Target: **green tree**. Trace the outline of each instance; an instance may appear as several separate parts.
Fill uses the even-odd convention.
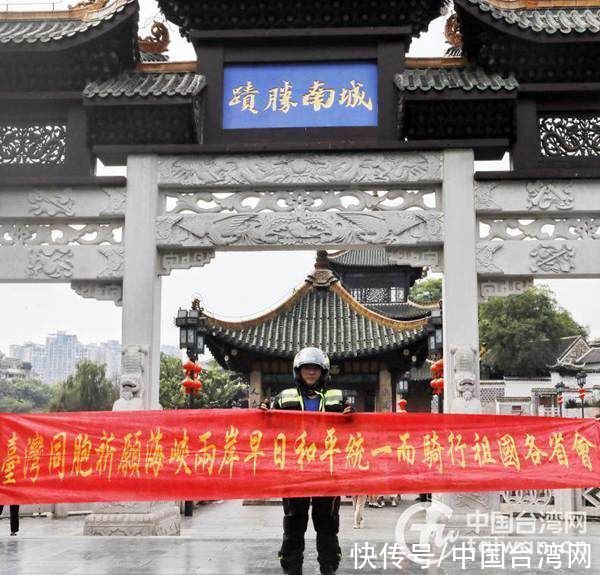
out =
[[[106,377],[106,366],[85,360],[78,364],[74,375],[67,378],[67,380],[55,386],[54,395],[50,404],[50,411],[100,411],[111,410],[117,395],[116,389]]]
[[[442,299],[442,279],[438,278],[427,278],[418,281],[414,284],[409,293],[409,299],[417,303],[424,304],[429,304],[436,303]]]
[[[248,386],[238,375],[222,369],[213,359],[205,365],[200,376],[203,385],[200,393],[195,397],[194,408],[229,408],[240,403],[247,397]],[[164,409],[178,409],[187,408],[188,401],[182,387],[182,382],[184,378],[181,361],[177,358],[161,353],[160,372],[160,403]]]
[[[186,404],[186,398],[182,386],[182,381],[184,377],[181,360],[176,357],[161,353],[160,360],[160,382],[159,399],[161,406],[165,409],[177,409],[184,408]]]
[[[552,291],[546,287],[532,287],[522,294],[505,297],[494,297],[479,307],[480,342],[485,351],[482,360],[492,376],[506,376],[537,377],[547,375],[548,371],[547,367],[555,361],[561,338],[574,335],[586,335],[586,329],[575,321],[567,310],[559,306]]]
[[[26,413],[31,412],[40,412],[47,411],[52,396],[53,388],[36,380],[28,379],[11,379],[0,381],[0,412]]]
[[[231,408],[247,397],[248,389],[248,385],[235,373],[224,370],[218,365],[216,361],[212,360],[204,367],[200,376],[203,386],[196,402],[198,408]]]

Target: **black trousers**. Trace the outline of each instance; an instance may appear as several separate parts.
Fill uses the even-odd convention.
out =
[[[19,531],[19,505],[10,505],[10,529],[11,533],[15,533]],[[0,515],[2,514],[4,506],[0,504]]]
[[[341,557],[341,550],[338,542],[340,497],[313,497],[311,498],[283,498],[283,505],[284,512],[283,527],[284,531],[282,545],[279,554],[281,565],[284,570],[291,570],[298,569],[302,566],[305,543],[304,538],[308,523],[308,512],[312,501],[312,519],[316,534],[316,541],[318,556],[318,561],[322,569],[337,570]]]

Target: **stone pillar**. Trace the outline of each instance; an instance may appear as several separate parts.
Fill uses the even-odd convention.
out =
[[[482,413],[479,389],[479,362],[478,291],[476,264],[476,251],[477,229],[474,196],[474,159],[472,150],[449,150],[444,152],[443,184],[442,189],[445,231],[444,248],[443,313],[444,345],[444,413]],[[436,494],[435,499],[452,508],[452,516],[449,522],[458,526],[465,532],[467,513],[491,511],[495,493]],[[430,520],[437,520],[433,512]]]
[[[129,156],[127,167],[127,196],[124,238],[125,254],[123,288],[122,343],[123,349],[138,347],[146,354],[145,369],[143,374],[142,395],[144,409],[159,409],[160,333],[161,298],[161,278],[159,274],[158,258],[155,236],[155,221],[159,211],[159,198],[157,178],[157,158],[153,156]]]
[[[261,372],[257,370],[250,371],[249,392],[249,399],[248,397],[249,408],[257,408],[260,402],[264,397],[264,393],[262,383],[262,377]]]
[[[125,252],[123,289],[121,398],[113,405],[113,411],[125,411],[159,409],[161,279],[159,275],[158,258],[155,239],[155,223],[159,210],[159,197],[157,181],[157,159],[153,156],[132,156],[128,158],[127,179],[127,200],[124,238]],[[85,518],[84,535],[115,536],[144,536],[179,535],[181,523],[179,505],[173,502],[117,502],[95,505],[94,513]]]
[[[386,369],[381,369],[379,372],[379,376],[378,389],[376,403],[376,412],[389,412],[393,411],[392,400],[392,382],[391,373]]]

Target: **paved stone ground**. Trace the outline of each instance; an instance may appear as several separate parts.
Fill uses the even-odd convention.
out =
[[[82,537],[84,518],[75,516],[56,520],[44,517],[23,518],[19,537],[7,537],[8,521],[5,514],[0,523],[0,575],[243,575],[273,575],[281,573],[276,556],[281,534],[282,512],[279,506],[244,506],[237,500],[197,507],[193,518],[183,519],[182,537],[138,538]],[[367,542],[379,553],[385,543],[393,544],[395,523],[400,514],[411,502],[403,502],[399,508],[367,509],[364,530],[352,530],[352,507],[342,505],[340,538],[344,557],[338,575],[365,573],[396,573],[438,575],[452,575],[465,572],[478,573],[482,571],[479,561],[467,562],[465,571],[460,563],[449,558],[434,566],[425,569],[404,560],[401,570],[390,564],[384,569],[381,556],[361,569],[357,569],[351,554],[355,544],[362,546]],[[600,573],[600,523],[589,523],[587,535],[548,537],[511,537],[511,542],[536,539],[549,542],[578,541],[592,544],[591,568],[575,567],[568,569],[565,555],[560,569],[552,569],[546,564],[539,567],[540,554],[534,554],[531,568],[513,569],[508,558],[505,569],[484,569],[493,574],[508,571],[531,574],[562,573],[577,575]],[[311,525],[307,534],[304,575],[318,574],[315,547],[315,535]]]

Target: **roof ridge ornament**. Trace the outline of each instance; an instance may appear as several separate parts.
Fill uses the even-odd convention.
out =
[[[339,281],[330,269],[328,255],[327,251],[323,250],[319,250],[317,253],[317,258],[315,264],[315,269],[312,273],[308,275],[306,281],[317,289],[329,289],[329,287]]]
[[[444,30],[444,34],[446,41],[450,46],[446,53],[451,56],[462,56],[463,37],[461,31],[460,21],[457,13],[455,11],[447,18]]]
[[[167,26],[162,22],[154,21],[151,27],[150,35],[142,38],[138,38],[138,44],[140,52],[157,54],[159,53],[163,53],[167,51],[170,43],[170,35]]]
[[[32,11],[8,11],[0,12],[0,22],[21,21],[54,21],[59,20],[88,22],[102,19],[123,7],[134,2],[134,0],[84,0],[76,4],[68,6],[68,9],[64,10]]]

